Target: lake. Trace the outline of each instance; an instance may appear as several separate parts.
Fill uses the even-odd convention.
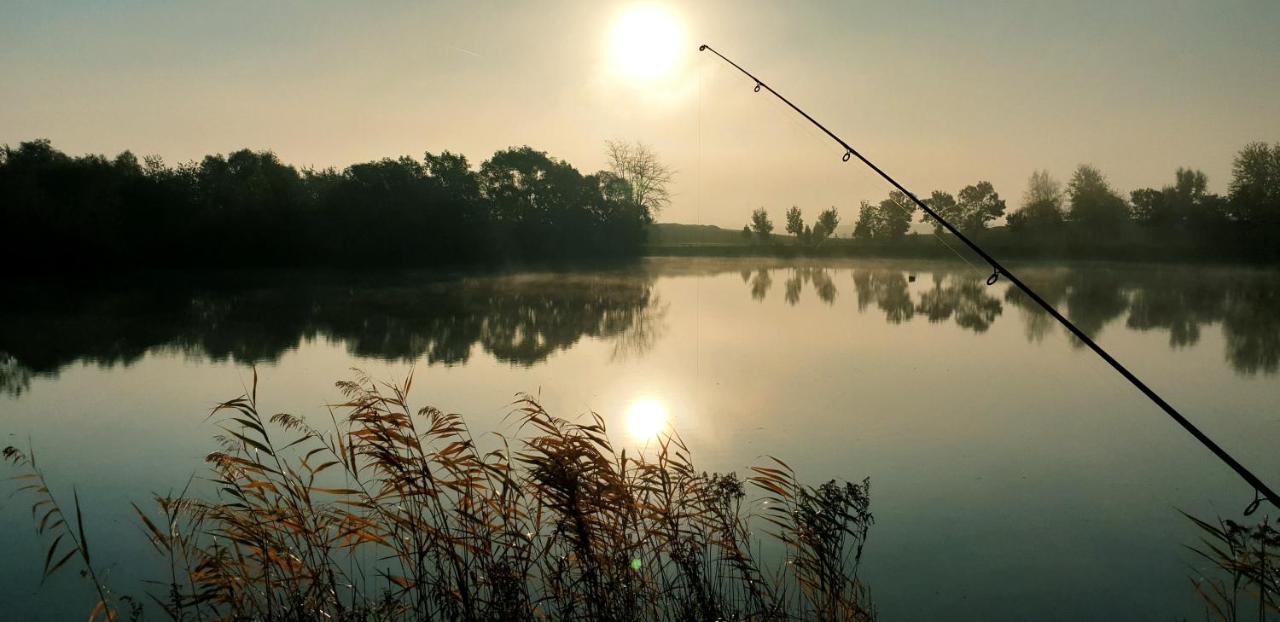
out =
[[[641,451],[655,429],[678,429],[702,470],[743,470],[771,455],[788,461],[806,482],[871,479],[872,526],[862,569],[884,619],[1177,619],[1204,615],[1187,578],[1206,564],[1186,550],[1200,535],[1180,513],[1238,518],[1254,493],[1225,466],[1004,281],[987,287],[986,272],[964,264],[901,260],[653,259],[610,269],[489,275],[264,273],[120,278],[96,282],[8,286],[0,316],[0,444],[32,445],[60,498],[79,493],[94,558],[115,588],[128,593],[159,571],[130,506],[199,478],[216,429],[206,418],[213,403],[241,395],[257,370],[263,410],[293,412],[320,423],[342,395],[332,386],[358,369],[392,382],[414,372],[414,402],[464,414],[473,432],[512,431],[507,415],[518,392],[534,394],[555,415],[602,414],[617,441]],[[1031,263],[1011,268],[1266,482],[1280,485],[1280,272],[1247,268],[1091,263]],[[44,546],[34,538],[28,499],[18,495],[0,500],[0,574],[6,618],[54,620],[86,615],[95,599],[73,572],[39,581]]]

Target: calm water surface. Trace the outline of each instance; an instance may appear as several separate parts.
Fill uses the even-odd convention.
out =
[[[263,409],[328,418],[324,404],[340,399],[332,384],[357,369],[394,381],[415,370],[415,401],[466,414],[474,431],[512,431],[503,419],[516,392],[536,393],[554,414],[601,413],[624,444],[641,446],[657,412],[682,433],[701,469],[742,470],[769,454],[785,459],[808,481],[871,478],[875,519],[863,568],[885,619],[1173,619],[1203,617],[1187,578],[1200,563],[1182,547],[1199,536],[1177,510],[1238,518],[1253,492],[1122,380],[1002,282],[989,288],[968,265],[906,261],[806,262],[684,259],[652,260],[624,269],[475,277],[262,274],[171,282],[9,288],[0,312],[0,444],[31,444],[62,497],[75,485],[85,510],[94,556],[118,590],[138,592],[135,581],[158,573],[127,503],[183,486],[212,448],[209,405],[239,395],[257,367]],[[1095,264],[1029,264],[1018,273],[1265,480],[1280,482],[1280,274],[1270,270]],[[87,613],[93,597],[73,573],[39,584],[43,550],[33,537],[27,500],[16,497],[0,500],[0,599],[13,619],[62,619]]]

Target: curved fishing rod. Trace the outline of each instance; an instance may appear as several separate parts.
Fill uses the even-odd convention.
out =
[[[1002,275],[1055,319],[1100,357],[1243,479],[1255,489],[1255,498],[1245,511],[1246,516],[1256,510],[1261,500],[1260,495],[1280,509],[1280,496],[1193,424],[1184,416],[1033,290],[1010,272],[999,262],[911,192],[848,143],[754,75],[710,46],[701,44],[698,51],[709,51],[755,82],[755,92],[765,89],[807,120],[846,150],[841,159],[846,162],[854,156],[888,182],[990,265],[994,272],[987,280],[987,285],[993,285]]]

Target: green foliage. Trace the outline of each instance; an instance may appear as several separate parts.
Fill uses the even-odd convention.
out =
[[[796,241],[799,245],[805,243],[805,227],[800,207],[793,206],[786,211],[786,220],[785,231],[790,234],[796,237]]]
[[[615,449],[598,414],[576,422],[553,417],[527,395],[515,403],[512,418],[520,425],[517,438],[499,438],[497,450],[480,450],[460,415],[408,405],[412,378],[399,385],[378,383],[363,376],[338,384],[345,397],[331,429],[322,430],[291,414],[264,415],[258,406],[256,373],[251,391],[217,406],[211,415],[222,429],[218,449],[205,459],[219,490],[213,498],[158,496],[151,512],[134,505],[141,528],[169,569],[151,599],[173,620],[458,620],[463,621],[532,620],[873,620],[874,608],[857,568],[872,520],[868,482],[802,485],[790,467],[778,460],[754,469],[750,478],[696,471],[687,448],[674,433],[655,440],[651,450],[635,454]],[[113,619],[125,601],[102,589],[103,599],[90,619]],[[770,535],[785,556],[768,563],[762,552],[761,534]],[[12,447],[4,455],[22,467],[26,465]],[[748,500],[748,485],[763,498]]]
[[[774,226],[768,215],[767,211],[762,207],[753,211],[749,225],[760,241],[767,242],[771,239],[771,236]]]

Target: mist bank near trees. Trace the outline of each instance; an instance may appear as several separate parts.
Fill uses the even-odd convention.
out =
[[[111,159],[100,155],[68,156],[43,139],[0,148],[0,219],[10,233],[0,251],[0,258],[30,270],[78,271],[107,267],[430,266],[626,257],[639,253],[654,212],[666,204],[670,172],[644,145],[614,142],[605,145],[611,169],[585,175],[568,163],[526,146],[500,150],[474,170],[464,156],[446,152],[355,164],[344,169],[300,169],[282,162],[272,152],[244,150],[169,167],[155,155],[140,159],[127,151]]]
[[[1063,186],[1049,171],[1037,170],[1031,175],[1018,209],[1012,210],[989,181],[979,181],[954,193],[936,189],[921,200],[955,227],[991,251],[1013,256],[1150,259],[1280,261],[1280,146],[1257,142],[1246,145],[1236,154],[1226,197],[1208,192],[1205,172],[1189,168],[1177,168],[1169,185],[1136,189],[1124,196],[1097,167],[1082,163]],[[812,226],[805,224],[801,208],[793,206],[785,212],[789,239],[778,239],[766,208],[756,209],[740,233],[739,244],[755,248],[727,252],[836,255],[840,254],[949,255],[952,248],[964,253],[963,245],[921,209],[909,197],[896,190],[877,203],[862,201],[850,239],[839,239],[832,235],[841,218],[834,207],[822,212]],[[934,225],[934,236],[908,233],[918,212],[921,222]]]

